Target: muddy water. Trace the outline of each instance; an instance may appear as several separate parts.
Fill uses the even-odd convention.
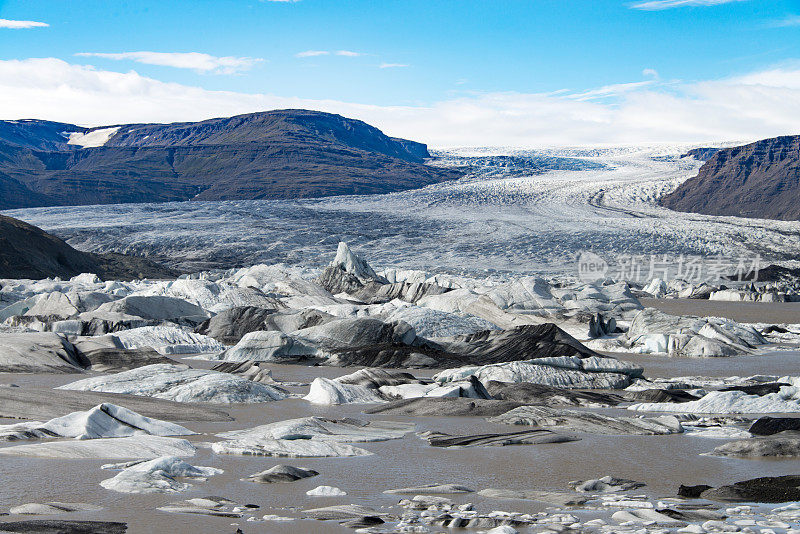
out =
[[[686,315],[724,317],[738,322],[782,324],[795,324],[800,323],[800,302],[775,303],[753,302],[732,302],[691,299],[663,299],[641,298],[641,303],[646,307],[652,307],[673,315]]]
[[[459,483],[475,489],[496,488],[568,491],[567,481],[613,475],[647,483],[641,492],[656,497],[673,496],[681,483],[717,485],[759,476],[800,473],[800,460],[746,460],[701,456],[725,440],[683,436],[604,436],[578,435],[581,441],[559,444],[438,450],[411,433],[403,439],[376,443],[357,444],[375,454],[366,458],[279,459],[214,455],[208,448],[199,448],[191,464],[223,468],[225,473],[194,484],[190,491],[169,495],[130,495],[107,491],[98,484],[116,473],[99,469],[107,460],[65,460],[0,457],[0,511],[25,502],[67,501],[97,503],[105,508],[100,512],[63,515],[59,518],[125,521],[133,532],[208,533],[233,532],[240,527],[245,533],[352,532],[334,522],[303,521],[254,523],[236,519],[164,513],[154,509],[167,503],[194,497],[221,495],[242,504],[259,504],[258,516],[266,514],[301,517],[300,510],[335,504],[357,503],[387,512],[401,497],[381,493],[387,489],[430,483]],[[233,405],[225,408],[236,420],[228,423],[192,423],[185,426],[202,434],[189,438],[197,444],[215,440],[214,433],[310,415],[408,420],[401,416],[362,415],[363,406],[315,406],[297,398],[256,405]],[[635,355],[651,376],[675,376],[691,374],[729,374],[783,373],[800,354],[784,352],[773,355],[722,360],[673,360]],[[418,431],[435,430],[455,434],[513,431],[514,427],[489,424],[482,418],[414,418]],[[244,477],[281,463],[319,470],[320,476],[292,483],[263,485],[240,481]],[[471,494],[452,497],[458,503],[473,502],[479,511],[501,510],[531,513],[545,509],[541,504],[515,500],[489,500]],[[338,376],[353,370],[275,365],[272,370],[277,380],[308,382],[317,376]],[[76,379],[75,375],[0,375],[0,383],[59,385]],[[324,498],[305,496],[306,491],[322,484],[340,487],[348,493],[346,497]],[[731,365],[741,367],[746,372],[731,372]],[[306,391],[308,387],[291,387],[296,392]]]
[[[733,358],[671,358],[661,355],[621,353],[612,353],[615,358],[637,364],[644,368],[646,377],[706,376],[715,377],[723,377],[738,376],[745,377],[761,374],[783,376],[797,376],[800,372],[800,353],[796,350],[782,350],[771,352],[740,356]]]

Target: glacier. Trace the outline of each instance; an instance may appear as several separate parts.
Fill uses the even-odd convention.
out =
[[[545,148],[530,150],[506,148],[454,149],[438,153],[437,164],[454,164],[465,157],[512,156],[518,158],[567,157],[585,162],[587,166],[570,166],[528,175],[498,174],[496,165],[477,166],[464,178],[405,192],[371,196],[344,196],[316,199],[170,203],[22,209],[5,212],[64,238],[73,246],[83,250],[137,254],[167,261],[171,265],[192,271],[277,263],[321,267],[340,240],[357,249],[370,250],[370,261],[377,265],[461,273],[526,272],[537,273],[574,272],[577,253],[588,248],[604,257],[631,254],[690,254],[738,257],[745,252],[760,253],[772,260],[791,259],[800,230],[800,223],[676,213],[659,206],[656,200],[696,173],[702,162],[680,156],[695,145],[660,145],[593,148]]]

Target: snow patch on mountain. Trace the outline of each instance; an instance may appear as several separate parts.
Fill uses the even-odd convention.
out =
[[[69,133],[69,139],[67,144],[80,146],[83,148],[99,147],[104,146],[113,135],[116,134],[120,127],[112,127],[93,130],[85,133],[81,132],[73,132]]]

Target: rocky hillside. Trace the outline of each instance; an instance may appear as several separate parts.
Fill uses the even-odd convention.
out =
[[[34,120],[18,121],[0,121],[0,209],[53,205],[70,205],[197,200],[229,200],[316,197],[335,195],[384,193],[420,187],[461,176],[458,170],[431,167],[424,163],[429,154],[425,144],[389,137],[366,123],[332,114],[303,110],[279,110],[190,123],[120,125],[90,129],[68,124]]]
[[[786,220],[800,220],[800,205],[797,201],[800,190],[800,136],[785,136],[761,141],[747,145],[719,150],[711,154],[697,176],[686,181],[672,193],[662,199],[662,204],[672,210],[718,215],[725,215]]]
[[[0,215],[0,278],[23,278],[38,279],[57,276],[63,278],[67,278],[83,273],[93,273],[105,279],[164,278],[176,277],[176,272],[143,258],[114,254],[95,254],[78,251],[60,239],[47,233],[36,227],[15,219]]]
[[[693,149],[687,151],[682,157],[693,157],[700,161],[708,161],[715,154],[722,149],[714,147],[701,147]]]

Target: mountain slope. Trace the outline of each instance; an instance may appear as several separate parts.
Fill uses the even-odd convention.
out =
[[[64,278],[68,278],[84,272],[94,273],[104,279],[128,279],[148,277],[155,278],[173,278],[178,273],[145,259],[117,254],[94,254],[78,251],[60,239],[47,233],[36,227],[19,220],[0,215],[0,278],[27,278],[38,279],[58,276]]]
[[[385,193],[420,187],[461,176],[459,171],[428,166],[423,163],[430,156],[424,144],[389,137],[366,123],[332,114],[303,110],[280,110],[191,123],[122,125],[89,129],[65,124],[40,121],[0,121],[0,192],[7,189],[9,194],[0,196],[0,209],[50,205],[67,205],[194,200],[227,200],[314,197],[337,195]]]
[[[786,220],[800,220],[800,204],[797,200],[800,193],[800,136],[786,136],[759,141],[748,145],[719,150],[713,154],[701,168],[697,176],[686,181],[673,192],[662,199],[663,206],[677,211],[694,212],[715,215],[725,215]]]

